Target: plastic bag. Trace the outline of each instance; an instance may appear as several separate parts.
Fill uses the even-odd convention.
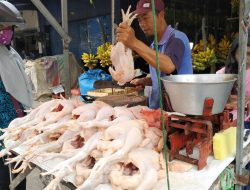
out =
[[[234,175],[234,169],[229,167],[228,166],[220,176],[220,180],[221,190],[232,190],[236,189],[234,187],[235,176]]]
[[[79,83],[79,84],[81,95],[86,95],[88,91],[96,90],[95,89],[93,86],[93,85],[96,80],[110,80],[112,79],[111,75],[107,74],[107,73],[100,69],[91,69],[93,70],[88,70],[88,71],[80,75],[78,79]]]

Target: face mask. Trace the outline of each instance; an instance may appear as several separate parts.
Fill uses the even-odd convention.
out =
[[[7,45],[9,45],[11,42],[13,34],[13,30],[12,29],[8,27],[9,28],[7,28],[0,30],[0,44]]]

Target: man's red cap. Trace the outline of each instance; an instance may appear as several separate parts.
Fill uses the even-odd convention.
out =
[[[139,15],[144,14],[152,10],[152,4],[151,0],[139,0],[137,4],[136,9],[133,13]],[[160,12],[160,11],[164,10],[165,6],[163,1],[161,0],[156,0],[154,1],[155,3],[155,10]]]

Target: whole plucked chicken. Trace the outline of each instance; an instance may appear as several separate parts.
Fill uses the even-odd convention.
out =
[[[111,67],[109,67],[109,71],[112,76],[114,80],[116,80],[119,85],[123,85],[127,82],[130,82],[135,76],[134,63],[132,54],[132,50],[126,47],[125,46],[122,42],[118,42],[113,46],[111,50],[111,57],[112,65],[114,66],[115,70]],[[129,25],[131,25],[132,21],[135,19],[136,15],[133,15],[130,11],[131,6],[130,5],[128,9],[126,13],[126,15],[122,9],[122,12],[123,22],[125,22]]]

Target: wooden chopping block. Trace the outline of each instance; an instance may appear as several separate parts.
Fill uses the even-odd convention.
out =
[[[102,97],[95,99],[98,101],[102,101],[114,107],[117,106],[129,105],[128,106],[128,107],[137,106],[135,105],[140,105],[147,106],[147,97],[143,96],[133,95],[127,94],[129,95],[125,95],[121,94],[123,95],[111,95]]]

